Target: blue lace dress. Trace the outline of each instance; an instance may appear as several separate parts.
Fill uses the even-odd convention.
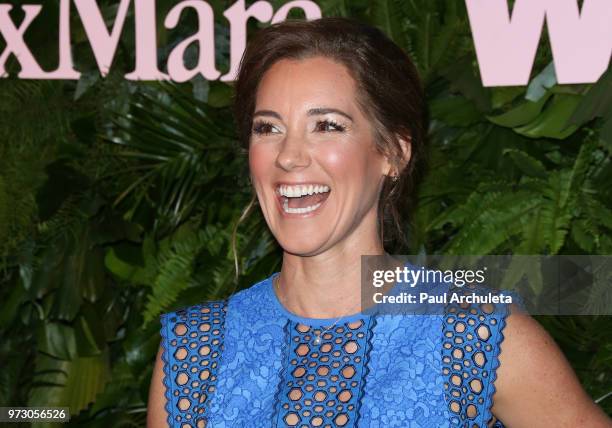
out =
[[[172,427],[418,427],[504,427],[491,413],[492,398],[505,319],[509,311],[508,304],[446,304],[443,312],[436,315],[388,315],[359,313],[344,318],[332,328],[324,332],[337,319],[315,319],[299,317],[287,311],[278,300],[272,286],[274,275],[224,300],[211,301],[162,315],[161,328],[168,423]],[[322,332],[318,345],[313,338]]]

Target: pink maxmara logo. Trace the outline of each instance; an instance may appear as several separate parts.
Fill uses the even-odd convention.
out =
[[[576,0],[516,0],[511,14],[506,0],[465,0],[482,78],[484,86],[501,86],[524,85],[528,82],[544,23],[547,25],[558,83],[565,84],[595,82],[607,68],[612,52],[612,0],[584,0],[581,11]],[[259,0],[247,8],[244,0],[237,1],[223,13],[230,25],[230,70],[222,77],[214,62],[214,16],[212,7],[203,0],[183,0],[169,11],[164,21],[165,28],[172,29],[176,27],[184,10],[190,8],[196,11],[199,21],[199,31],[174,47],[168,58],[166,74],[158,69],[155,0],[133,0],[136,35],[135,69],[124,77],[129,80],[169,80],[184,82],[199,74],[209,80],[231,81],[235,79],[240,59],[246,45],[246,22],[250,17],[262,22],[274,23],[284,21],[292,8],[301,8],[308,20],[321,18],[321,10],[315,2],[306,0],[289,1],[275,12],[270,2]],[[14,55],[22,68],[17,77],[24,79],[79,79],[80,73],[74,69],[71,50],[70,16],[73,3],[83,25],[102,76],[106,76],[112,63],[132,0],[121,0],[114,23],[110,29],[106,26],[96,0],[60,0],[58,53],[60,66],[54,71],[43,71],[23,39],[27,29],[41,12],[42,5],[21,5],[25,17],[17,26],[9,15],[13,5],[0,4],[0,33],[6,44],[0,58],[0,77],[9,77],[4,66],[10,55]],[[184,52],[191,43],[198,43],[201,48],[198,64],[192,68],[186,68],[183,61]]]

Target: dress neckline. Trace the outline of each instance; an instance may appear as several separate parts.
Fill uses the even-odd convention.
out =
[[[338,317],[332,318],[313,318],[300,316],[288,310],[279,300],[274,288],[274,280],[281,272],[275,272],[266,279],[266,289],[269,294],[274,306],[286,317],[296,322],[311,326],[327,326],[337,322],[338,325],[353,322],[360,319],[367,319],[372,315],[370,315],[361,311],[344,316],[338,319]],[[371,312],[370,308],[367,312]]]

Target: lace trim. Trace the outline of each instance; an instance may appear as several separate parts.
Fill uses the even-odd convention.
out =
[[[165,388],[165,392],[164,394],[166,401],[164,406],[167,413],[167,422],[169,426],[172,426],[172,422],[174,419],[174,415],[171,404],[172,398],[171,385],[169,385],[170,372],[169,361],[169,356],[168,335],[167,331],[168,325],[168,318],[171,314],[161,314],[161,324],[162,326],[160,332],[162,339],[163,353],[162,351],[163,373],[163,384]]]
[[[370,364],[369,366],[371,350],[373,346],[372,341],[374,334],[374,329],[377,324],[377,316],[372,316],[367,320],[368,324],[366,332],[366,349],[364,353],[363,368],[363,373],[360,381],[359,390],[358,408],[356,412],[355,426],[358,426],[361,414],[361,403],[364,396],[364,391],[366,380],[370,371]]]
[[[283,346],[281,352],[282,352],[281,361],[281,367],[279,371],[279,379],[274,396],[274,426],[282,426],[282,410],[281,399],[283,392],[283,386],[287,375],[287,371],[290,365],[290,356],[291,358],[290,346]],[[290,333],[291,325],[291,320],[287,320],[283,328],[283,332],[285,339],[284,343],[290,343],[291,331]]]
[[[200,428],[205,427],[207,422],[204,405],[208,397],[215,389],[219,363],[223,349],[224,325],[227,308],[227,299],[208,302],[161,315],[161,330],[163,351],[162,356],[163,366],[163,382],[165,389],[167,420],[169,426],[195,427]]]
[[[500,365],[499,356],[501,352],[501,346],[504,339],[504,335],[503,331],[506,324],[506,319],[509,314],[510,310],[508,305],[503,305],[504,311],[499,318],[497,341],[492,354],[492,361],[490,370],[491,374],[487,388],[487,394],[486,405],[484,408],[483,421],[490,422],[494,417],[492,413],[493,397],[496,391],[495,381],[497,377],[497,370]],[[496,420],[492,428],[504,428],[503,423],[495,418]]]

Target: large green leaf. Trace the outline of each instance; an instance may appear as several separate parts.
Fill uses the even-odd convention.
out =
[[[599,117],[605,118],[609,121],[612,116],[612,67],[609,67],[606,71],[593,86],[591,86],[576,109],[570,120],[572,124],[579,126],[590,120]]]
[[[117,253],[121,247],[112,247],[108,249],[105,258],[105,265],[108,270],[118,277],[134,284],[138,284],[147,286],[152,284],[154,276],[152,272],[155,268],[155,264],[141,265],[131,261],[127,261]],[[129,251],[135,251],[130,246]],[[125,255],[126,251],[122,251],[122,255]]]
[[[103,390],[105,384],[109,379],[109,357],[107,353],[103,353],[97,356],[87,357],[78,357],[72,360],[65,360],[57,359],[40,354],[37,356],[36,369],[33,386],[28,404],[30,406],[66,406],[70,408],[71,415],[76,415],[94,401],[97,394]],[[52,423],[44,426],[54,426]]]
[[[76,357],[76,342],[74,330],[72,327],[63,323],[49,321],[40,325],[38,333],[37,342],[39,346],[39,351],[58,359],[69,360]]]
[[[540,138],[544,137],[560,139],[566,138],[575,132],[579,127],[569,124],[569,121],[576,108],[581,101],[580,95],[564,94],[556,94],[542,112],[533,120],[521,126],[514,128],[515,131],[530,138]]]
[[[598,117],[603,119],[603,124],[600,130],[601,139],[607,142],[608,151],[612,150],[612,67],[608,67],[607,71],[603,74],[600,78],[586,93],[570,119],[570,123],[576,126],[581,126],[591,120]]]
[[[491,116],[487,116],[487,119],[498,125],[512,128],[528,124],[537,118],[545,104],[550,97],[551,93],[550,92],[535,102],[527,100],[517,106],[506,112],[498,115]]]

